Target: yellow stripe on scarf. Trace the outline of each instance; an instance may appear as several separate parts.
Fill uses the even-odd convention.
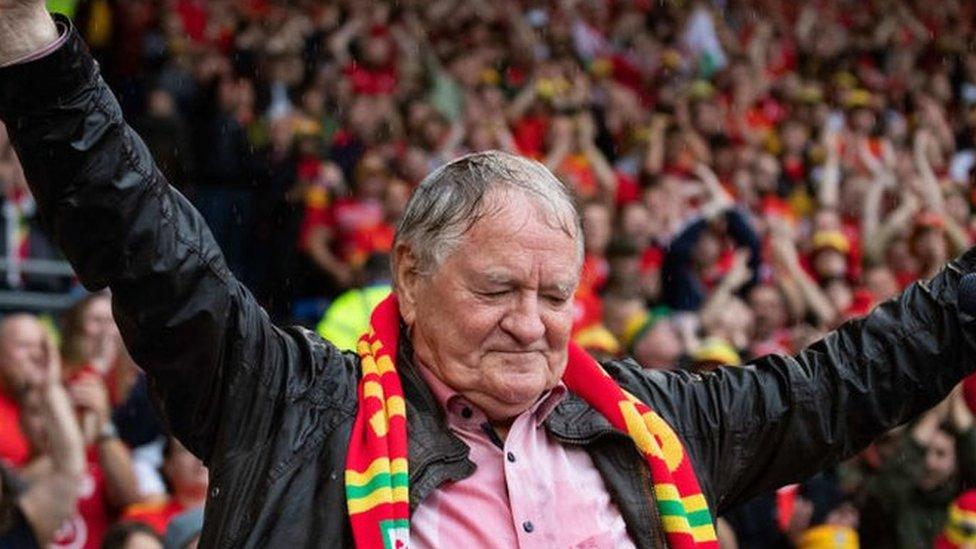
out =
[[[692,529],[686,517],[680,516],[662,516],[661,520],[664,530],[667,532],[685,533],[692,534]]]
[[[361,486],[368,484],[377,474],[384,473],[390,473],[394,474],[407,472],[408,468],[408,463],[406,459],[400,458],[394,459],[391,464],[389,459],[385,457],[375,459],[366,470],[361,472],[350,470],[345,471],[346,485]]]
[[[717,540],[717,535],[713,525],[711,524],[707,524],[691,528],[691,534],[696,542],[708,542]]]
[[[620,411],[626,424],[627,433],[643,453],[662,459],[665,463],[669,471],[674,472],[684,458],[683,446],[678,438],[662,418],[652,411],[648,411],[642,415],[634,403],[623,399],[619,404]],[[653,433],[657,433],[656,438]]]

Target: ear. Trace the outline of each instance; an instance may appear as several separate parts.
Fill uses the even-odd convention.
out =
[[[399,304],[400,313],[408,327],[413,325],[416,316],[418,287],[422,280],[417,268],[418,264],[417,259],[409,245],[401,242],[397,244],[394,251],[395,259],[394,285]]]

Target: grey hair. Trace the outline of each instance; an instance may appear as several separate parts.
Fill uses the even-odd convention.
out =
[[[533,201],[543,214],[550,225],[563,231],[577,242],[580,264],[583,257],[583,234],[581,222],[572,194],[545,166],[534,160],[495,150],[467,154],[438,168],[425,177],[410,199],[398,224],[394,241],[394,247],[401,243],[409,244],[423,275],[432,274],[456,247],[464,235],[479,219],[489,214],[484,203],[486,197],[490,192],[503,189],[516,191]]]

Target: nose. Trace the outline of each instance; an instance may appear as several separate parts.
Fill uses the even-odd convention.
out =
[[[538,296],[533,293],[527,293],[518,300],[503,318],[501,322],[502,329],[516,340],[522,347],[528,347],[542,339],[547,331],[541,316],[538,304]]]

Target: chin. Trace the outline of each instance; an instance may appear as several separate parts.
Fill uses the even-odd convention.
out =
[[[495,397],[501,401],[513,405],[534,402],[541,393],[551,388],[555,383],[547,362],[543,359],[539,359],[514,365],[510,364],[501,364],[493,369],[493,385],[497,388]]]

